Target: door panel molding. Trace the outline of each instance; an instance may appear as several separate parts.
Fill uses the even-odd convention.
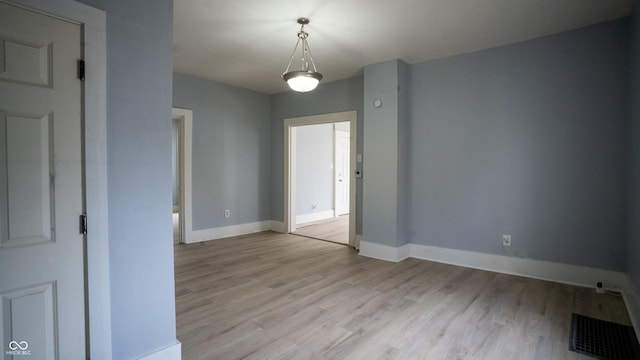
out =
[[[7,147],[0,147],[0,183],[4,192],[0,204],[7,204],[0,209],[0,247],[15,247],[55,242],[54,219],[54,183],[53,179],[54,169],[53,146],[53,114],[41,115],[23,115],[13,114],[0,110],[0,136]],[[31,191],[21,191],[17,184],[30,184]],[[34,228],[33,224],[42,224]],[[8,192],[9,187],[15,190]],[[33,210],[39,207],[39,211]]]
[[[55,305],[57,301],[56,282],[52,281],[23,288],[7,291],[0,294],[0,323],[4,322],[5,316],[10,319],[15,333],[11,334],[0,326],[0,338],[3,344],[8,344],[12,341],[20,342],[20,346],[17,350],[23,350],[28,351],[40,358],[55,360],[58,356],[58,349],[56,345],[56,323],[57,315],[55,311]],[[30,336],[28,342],[22,333],[36,333],[38,336]],[[33,318],[37,319],[34,327]],[[32,324],[32,328],[25,328]]]

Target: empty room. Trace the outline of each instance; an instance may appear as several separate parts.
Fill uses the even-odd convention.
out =
[[[0,185],[0,269],[2,359],[592,359],[640,359],[640,7],[633,0],[401,1],[114,0],[0,0]]]
[[[632,2],[613,2],[606,8],[582,3],[545,4],[526,2],[490,6],[448,3],[367,4],[355,1],[333,5],[320,2],[290,9],[285,2],[265,4],[175,3],[173,107],[189,111],[192,123],[190,208],[193,220],[176,252],[177,334],[185,358],[587,358],[589,351],[570,344],[581,317],[631,326],[638,311],[633,269],[637,261],[634,165],[634,19]],[[354,230],[346,246],[318,240],[304,231],[338,214],[333,196],[323,194],[321,179],[335,173],[338,167],[321,142],[322,130],[306,136],[312,126],[328,128],[333,121],[345,121],[355,117],[350,136],[354,146],[350,171],[354,203],[348,214]],[[298,93],[272,75],[299,69],[301,57],[309,74],[322,74],[318,87]],[[308,145],[315,149],[316,158],[307,157]],[[302,31],[303,39],[286,63]],[[638,345],[632,329],[630,346]]]

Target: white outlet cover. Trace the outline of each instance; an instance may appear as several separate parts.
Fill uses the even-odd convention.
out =
[[[511,246],[511,235],[503,235],[502,238],[502,242],[503,246]]]

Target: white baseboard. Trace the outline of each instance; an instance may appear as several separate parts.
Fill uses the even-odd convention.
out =
[[[175,344],[165,348],[161,349],[150,354],[142,357],[138,358],[138,360],[181,360],[181,343],[177,339]]]
[[[384,260],[397,262],[409,257],[496,272],[580,286],[594,287],[597,281],[603,282],[605,288],[625,292],[629,290],[629,283],[624,273],[594,268],[529,259],[444,248],[415,244],[408,244],[397,248],[389,246],[362,241],[360,251],[361,255]]]
[[[630,318],[637,337],[640,343],[640,295],[631,278],[627,274],[628,287],[627,291],[623,292],[623,298]]]
[[[262,221],[260,222],[248,223],[201,230],[196,230],[189,233],[186,243],[193,243],[224,238],[248,234],[264,231],[271,230],[272,226],[272,221]]]
[[[284,233],[285,233],[285,227],[284,222],[272,220],[270,222],[270,230],[277,232]]]
[[[306,214],[296,215],[296,225],[297,225],[324,220],[334,218],[334,209],[330,210],[322,211],[318,212],[314,212]]]
[[[360,240],[360,249],[359,254],[364,256],[392,262],[398,262],[403,260],[408,257],[409,250],[406,250],[410,247],[406,244],[399,248],[394,247]]]
[[[629,288],[625,273],[601,269],[553,262],[500,255],[489,254],[430,246],[411,244],[411,257],[490,271],[539,279],[580,286],[595,287],[596,282],[602,282],[607,289],[623,291]]]

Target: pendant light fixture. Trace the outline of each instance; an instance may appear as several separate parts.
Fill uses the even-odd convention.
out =
[[[324,77],[317,70],[310,51],[307,40],[308,34],[304,30],[304,26],[310,23],[308,18],[301,17],[297,19],[298,24],[300,24],[301,28],[297,35],[298,39],[295,46],[287,66],[284,72],[281,76],[283,80],[287,83],[292,90],[300,92],[309,92],[316,88],[319,82]],[[300,70],[289,71],[290,69],[297,51],[301,43],[300,64]]]

